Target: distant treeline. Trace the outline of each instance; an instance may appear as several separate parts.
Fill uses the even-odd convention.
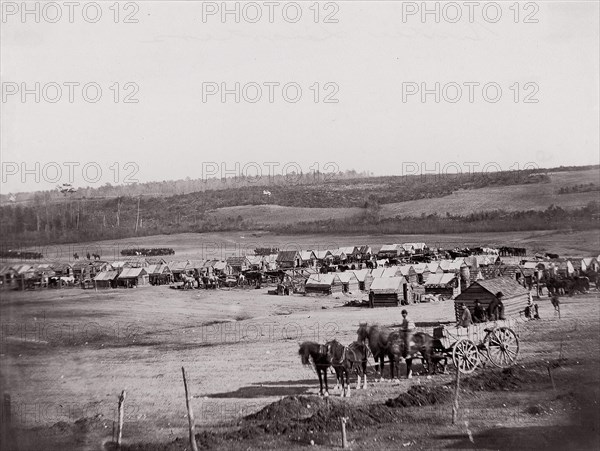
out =
[[[0,209],[0,233],[5,239],[17,242],[41,244],[84,241],[187,232],[205,232],[243,230],[256,226],[240,216],[220,218],[210,214],[211,210],[226,207],[273,204],[279,206],[338,208],[356,207],[374,211],[382,204],[446,196],[458,190],[492,186],[547,182],[548,176],[531,171],[511,171],[482,174],[438,175],[344,179],[306,185],[286,184],[268,187],[270,195],[265,194],[265,186],[252,186],[206,191],[168,197],[120,197],[107,199],[63,197],[60,201],[53,201],[49,193],[37,195],[30,204],[3,205]]]
[[[353,220],[333,220],[302,222],[283,226],[273,226],[268,229],[274,232],[289,234],[327,234],[331,233],[342,234],[447,234],[489,232],[498,232],[540,230],[584,230],[595,229],[600,226],[600,202],[591,202],[585,207],[567,211],[559,207],[551,206],[543,211],[535,211],[531,210],[510,212],[499,210],[476,213],[463,216],[457,215],[449,215],[443,216],[438,214],[424,215],[417,217],[406,217],[388,218],[377,220],[363,216],[358,216]]]
[[[560,210],[560,215],[549,219],[536,212],[509,213],[503,212],[481,212],[492,217],[477,218],[472,216],[458,217],[433,217],[379,219],[380,205],[419,199],[443,197],[459,190],[530,183],[535,184],[549,182],[549,176],[536,170],[523,170],[480,174],[440,174],[380,177],[363,177],[347,178],[353,173],[345,173],[340,179],[262,186],[249,185],[242,188],[214,189],[167,197],[161,196],[124,196],[113,198],[77,198],[66,195],[56,201],[50,193],[37,193],[30,203],[0,206],[0,234],[6,242],[13,242],[25,245],[37,245],[119,239],[140,236],[194,232],[198,233],[264,229],[296,233],[353,232],[386,233],[454,233],[463,231],[512,230],[531,230],[568,227],[582,228],[597,226],[590,217],[577,217]],[[241,216],[213,215],[212,210],[225,207],[261,205],[267,204],[293,207],[362,208],[362,213],[351,220],[292,223],[268,227],[260,226]],[[577,167],[572,170],[583,170],[587,168]],[[572,168],[556,168],[563,171]]]

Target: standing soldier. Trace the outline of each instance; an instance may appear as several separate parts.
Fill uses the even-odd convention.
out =
[[[411,345],[412,339],[412,335],[416,327],[414,323],[407,318],[408,313],[406,309],[403,309],[401,313],[403,318],[400,328],[400,333],[404,343],[403,353],[402,357],[405,358],[408,356]]]

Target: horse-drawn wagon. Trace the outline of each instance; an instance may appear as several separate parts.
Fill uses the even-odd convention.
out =
[[[507,319],[475,324],[468,327],[450,327],[443,325],[435,327],[433,331],[433,337],[440,340],[445,350],[446,356],[452,358],[453,362],[462,373],[471,373],[487,359],[496,367],[505,368],[511,366],[516,362],[519,352],[519,341],[518,334],[515,330],[517,325],[517,319]]]

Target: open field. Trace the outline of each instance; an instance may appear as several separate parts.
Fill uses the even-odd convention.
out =
[[[362,295],[321,298],[268,296],[265,290],[171,290],[164,286],[99,292],[70,289],[3,293],[0,308],[2,322],[1,389],[12,396],[13,449],[38,449],[39,440],[44,440],[44,449],[100,449],[111,437],[118,393],[127,390],[124,442],[130,444],[139,442],[161,444],[154,449],[186,449],[186,423],[181,366],[188,372],[198,432],[233,429],[232,422],[286,396],[314,396],[318,387],[314,371],[301,365],[297,354],[298,342],[308,340],[322,342],[335,337],[345,344],[355,339],[359,321],[392,325],[400,321],[399,308],[363,309],[340,306],[348,299],[362,299]],[[559,449],[586,449],[597,441],[597,423],[600,359],[596,350],[599,342],[600,308],[598,292],[563,299],[562,319],[556,318],[546,297],[539,301],[542,320],[520,325],[521,349],[520,366],[538,376],[502,392],[466,391],[460,397],[468,424],[450,425],[450,404],[425,408],[413,407],[369,427],[352,426],[348,433],[353,449],[385,449],[403,443],[409,449],[490,447],[496,449],[532,448]],[[263,433],[238,442],[211,438],[210,446],[222,449],[305,449],[311,436],[319,448],[338,444],[337,429],[333,434],[326,431],[289,436]],[[368,390],[353,391],[353,397],[342,401],[353,407],[378,405],[418,384],[431,387],[452,381],[449,374],[427,379],[424,375],[395,384],[372,384]],[[409,306],[410,315],[414,321],[452,320],[452,304],[448,302]],[[545,367],[547,361],[554,362],[555,392],[552,388]],[[581,424],[582,413],[588,416],[590,406],[596,414]],[[469,441],[467,430],[474,436],[475,444]]]
[[[167,247],[175,249],[175,256],[164,257],[169,260],[202,259],[216,258],[223,259],[230,255],[252,254],[256,247],[275,247],[281,249],[328,249],[357,244],[370,244],[376,251],[384,244],[411,242],[425,242],[431,247],[441,247],[445,248],[483,246],[514,246],[527,248],[529,254],[548,251],[563,256],[597,256],[600,252],[600,235],[596,230],[574,232],[562,231],[545,231],[428,235],[298,235],[279,235],[267,232],[258,231],[206,233],[200,234],[189,233],[132,238],[110,241],[101,241],[28,248],[23,250],[42,252],[45,260],[73,261],[73,253],[77,252],[82,258],[88,251],[101,253],[102,258],[111,261],[123,259],[120,253],[124,248],[139,247]]]
[[[458,215],[466,215],[479,212],[500,209],[507,211],[534,210],[544,210],[553,205],[566,209],[580,208],[586,206],[589,202],[598,201],[599,191],[563,194],[557,194],[558,189],[588,183],[600,184],[600,175],[598,170],[584,170],[549,173],[550,183],[497,186],[458,191],[449,196],[396,203],[382,205],[381,216],[386,217],[427,215],[437,213],[443,216],[447,213]],[[241,206],[222,208],[215,210],[209,214],[219,218],[234,218],[239,215],[257,225],[277,225],[302,221],[312,221],[334,219],[352,218],[362,214],[364,210],[357,208],[314,208],[286,207],[275,205],[264,205],[260,206]]]

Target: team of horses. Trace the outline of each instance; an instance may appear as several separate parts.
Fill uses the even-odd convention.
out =
[[[324,344],[308,341],[301,344],[298,352],[304,365],[313,365],[317,373],[320,386],[319,395],[324,396],[329,396],[328,389],[327,374],[330,367],[335,372],[337,382],[336,387],[341,386],[341,397],[350,396],[349,374],[357,374],[357,389],[367,389],[367,371],[368,359],[371,355],[376,363],[380,381],[383,380],[385,359],[389,362],[391,380],[400,378],[398,368],[403,359],[406,364],[407,378],[412,378],[412,359],[420,359],[427,374],[436,374],[438,369],[444,371],[447,363],[446,350],[440,340],[422,332],[415,332],[410,338],[408,345],[403,335],[399,332],[383,326],[361,323],[357,331],[357,340],[346,347],[336,340],[331,340]]]
[[[200,274],[196,271],[188,273],[182,273],[178,275],[176,281],[183,282],[182,289],[192,289],[196,288],[215,289],[223,287],[242,287],[246,286],[260,288],[262,284],[267,281],[267,277],[260,271],[246,271],[237,275],[213,274]]]

